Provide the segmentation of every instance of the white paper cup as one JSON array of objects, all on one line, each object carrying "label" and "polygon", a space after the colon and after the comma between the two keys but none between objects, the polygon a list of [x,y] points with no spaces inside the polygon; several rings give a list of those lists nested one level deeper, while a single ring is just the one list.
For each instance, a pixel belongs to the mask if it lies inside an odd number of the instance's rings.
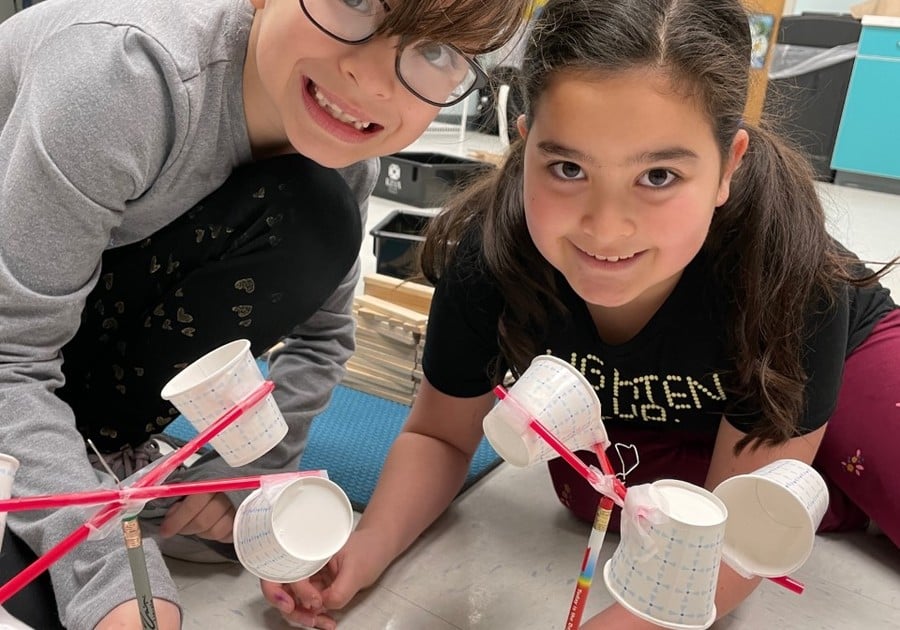
[{"label": "white paper cup", "polygon": [[[16,473],[19,467],[19,461],[12,456],[0,453],[0,499],[8,499],[11,497],[12,487]],[[7,512],[0,512],[0,550],[2,550],[3,535],[5,531]]]},{"label": "white paper cup", "polygon": [[590,383],[569,363],[549,355],[535,357],[529,367],[509,390],[507,398],[500,400],[485,417],[483,423],[484,432],[491,445],[504,460],[515,466],[523,467],[555,458],[559,454],[527,426],[529,420],[523,409],[532,415],[572,451],[591,448],[598,443],[608,447],[609,441],[601,418],[600,403]]},{"label": "white paper cup", "polygon": [[808,558],[813,548],[816,531],[823,518],[829,502],[828,490],[824,480],[811,466],[797,460],[786,459],[773,462],[751,473],[732,477],[719,484],[713,493],[727,506],[730,516],[726,529],[723,553],[725,561],[741,574],[765,577],[778,577],[787,575],[800,568]]},{"label": "white paper cup", "polygon": [[353,511],[348,498],[341,488],[324,477],[303,477],[290,482],[256,490],[239,506],[234,519],[233,536],[235,550],[239,560],[246,569],[261,579],[277,582],[291,582],[309,577],[325,566],[330,559],[346,542],[353,528]]},{"label": "white paper cup", "polygon": [[623,517],[621,542],[604,568],[604,580],[611,595],[632,614],[663,627],[679,629],[701,629],[710,627],[716,619],[715,596],[726,521],[729,512],[721,501],[705,489],[678,480],[663,480],[652,483],[651,488],[662,497],[659,508],[664,513],[659,524],[644,523],[648,535],[643,537],[632,519]]},{"label": "white paper cup", "polygon": [[[164,386],[160,395],[171,402],[201,432],[227,412],[238,402],[260,386],[265,380],[250,350],[250,341],[236,340],[210,352],[188,366]],[[230,466],[237,467],[254,461],[277,445],[287,435],[288,427],[271,394],[270,394],[209,442]]]}]

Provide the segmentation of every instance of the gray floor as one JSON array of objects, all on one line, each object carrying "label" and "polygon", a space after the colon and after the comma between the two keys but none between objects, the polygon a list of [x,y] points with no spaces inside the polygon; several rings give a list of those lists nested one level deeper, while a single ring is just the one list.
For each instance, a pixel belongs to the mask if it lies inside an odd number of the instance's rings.
[{"label": "gray floor", "polygon": [[[463,495],[408,553],[394,564],[379,584],[371,589],[340,616],[340,630],[487,630],[563,628],[589,528],[568,517],[557,503],[544,468],[518,469],[503,464]],[[809,562],[794,576],[806,585],[806,593],[798,596],[765,582],[735,613],[714,625],[713,629],[756,630],[764,628],[858,630],[900,628],[900,553],[883,537],[861,534],[819,537]],[[258,594],[257,580],[237,567],[192,565],[173,561],[170,565],[180,587],[186,615],[184,627],[251,630],[287,627]],[[827,206],[833,233],[866,260],[882,261],[900,253],[900,197],[823,184],[820,189]],[[464,151],[453,134],[429,138],[422,146],[460,154]],[[612,602],[600,580],[590,592],[587,613],[597,612]],[[369,228],[382,219],[396,204],[374,200],[369,217]],[[362,246],[366,271],[375,269],[370,236]],[[895,295],[900,295],[900,269],[886,278]],[[615,536],[608,537],[600,558],[609,558],[618,541]]]}]

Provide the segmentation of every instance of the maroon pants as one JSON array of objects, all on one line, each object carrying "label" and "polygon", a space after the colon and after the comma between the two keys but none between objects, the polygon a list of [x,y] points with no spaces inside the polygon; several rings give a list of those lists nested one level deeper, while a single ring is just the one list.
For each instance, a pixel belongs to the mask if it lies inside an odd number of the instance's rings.
[{"label": "maroon pants", "polygon": [[[847,358],[837,404],[813,465],[823,475],[829,488],[830,504],[818,531],[844,531],[864,528],[872,520],[900,548],[900,478],[896,467],[900,458],[900,308],[885,316],[876,326],[871,335]],[[640,455],[640,465],[626,478],[629,485],[647,483],[663,478],[677,478],[700,486],[704,486],[715,439],[714,435],[691,435],[666,433],[617,427],[608,429],[612,443],[634,444]],[[599,495],[561,459],[554,459],[548,463],[553,484],[561,502],[577,516],[586,521],[593,521]],[[579,454],[587,463],[596,464],[596,456],[582,450]],[[619,510],[615,510],[609,527],[617,532]],[[614,468],[620,465],[611,448],[610,453]],[[630,465],[627,450],[624,464]]]}]

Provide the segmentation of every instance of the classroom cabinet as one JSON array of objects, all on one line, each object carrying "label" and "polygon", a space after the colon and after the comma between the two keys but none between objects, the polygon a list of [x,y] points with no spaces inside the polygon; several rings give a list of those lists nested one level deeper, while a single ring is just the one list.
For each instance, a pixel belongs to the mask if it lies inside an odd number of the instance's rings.
[{"label": "classroom cabinet", "polygon": [[836,170],[835,183],[858,186],[900,193],[900,18],[878,18],[866,16],[863,21],[858,53],[853,68],[832,158],[832,168]]}]

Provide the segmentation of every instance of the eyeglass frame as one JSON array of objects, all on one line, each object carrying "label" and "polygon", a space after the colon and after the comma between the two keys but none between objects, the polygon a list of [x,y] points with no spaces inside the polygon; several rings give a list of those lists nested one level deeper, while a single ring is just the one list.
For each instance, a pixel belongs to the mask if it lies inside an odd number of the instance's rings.
[{"label": "eyeglass frame", "polygon": [[[487,74],[476,61],[465,54],[453,44],[439,43],[450,48],[466,61],[475,74],[475,79],[472,85],[460,96],[448,102],[443,103],[434,101],[425,97],[415,90],[403,77],[400,67],[400,60],[405,47],[397,49],[395,60],[395,73],[398,79],[407,90],[422,101],[439,108],[449,107],[457,104],[465,100],[476,90],[486,87],[489,81]],[[305,4],[305,0],[298,0],[302,11],[310,21],[314,25],[322,32],[339,42],[349,45],[360,45],[368,42],[375,36],[377,29],[364,38],[357,40],[349,40],[341,37],[332,32],[317,21],[310,13]],[[391,9],[385,0],[378,0],[387,14]]]}]

